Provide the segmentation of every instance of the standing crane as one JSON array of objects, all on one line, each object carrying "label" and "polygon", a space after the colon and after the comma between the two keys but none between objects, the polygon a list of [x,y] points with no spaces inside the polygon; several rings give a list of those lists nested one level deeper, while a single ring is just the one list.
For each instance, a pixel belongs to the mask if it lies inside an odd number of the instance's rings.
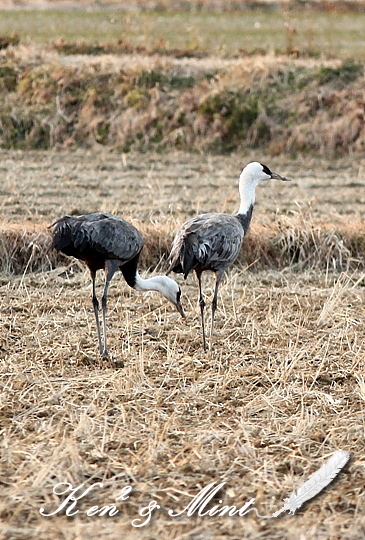
[{"label": "standing crane", "polygon": [[233,216],[222,213],[211,213],[199,215],[185,222],[176,233],[168,260],[169,267],[167,274],[172,271],[183,274],[185,280],[191,270],[195,271],[199,285],[199,304],[200,304],[204,351],[206,351],[206,342],[204,320],[204,313],[205,301],[202,293],[201,278],[202,272],[208,270],[215,272],[216,276],[215,290],[212,305],[212,313],[210,333],[210,350],[212,345],[214,318],[217,305],[218,288],[226,269],[230,267],[236,259],[240,250],[243,239],[246,234],[250,224],[255,200],[255,190],[259,182],[270,179],[278,179],[289,182],[290,179],[273,172],[266,165],[256,162],[251,162],[242,171],[239,181],[240,206],[237,214]]},{"label": "standing crane", "polygon": [[[76,217],[72,216],[64,216],[51,225],[53,232],[52,248],[67,255],[72,256],[85,262],[90,271],[92,280],[92,299],[97,329],[100,354],[104,358],[109,358],[106,333],[106,315],[107,295],[110,282],[115,272],[120,269],[128,285],[139,291],[157,291],[175,305],[181,316],[185,316],[180,300],[181,294],[180,288],[174,280],[165,276],[155,276],[148,279],[141,279],[137,269],[139,257],[144,243],[141,235],[137,229],[129,223],[117,216],[101,213],[93,213]],[[99,316],[99,303],[97,299],[95,283],[96,273],[99,269],[105,269],[105,285],[102,300],[103,329],[104,339],[102,344]]]}]

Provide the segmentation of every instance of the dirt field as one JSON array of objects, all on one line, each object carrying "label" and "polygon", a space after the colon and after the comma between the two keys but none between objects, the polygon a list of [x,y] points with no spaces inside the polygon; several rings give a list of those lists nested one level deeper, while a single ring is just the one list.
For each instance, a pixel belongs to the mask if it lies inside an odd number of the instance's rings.
[{"label": "dirt field", "polygon": [[[365,534],[364,490],[365,476],[364,424],[365,294],[363,273],[352,269],[342,273],[308,264],[301,272],[294,266],[276,270],[238,264],[229,272],[219,295],[214,352],[202,355],[197,288],[193,275],[185,283],[179,276],[187,318],[185,322],[157,293],[143,296],[128,288],[119,274],[112,282],[109,296],[108,317],[110,351],[115,361],[124,361],[124,368],[114,369],[98,360],[89,275],[82,266],[66,259],[55,269],[38,273],[1,274],[0,303],[1,406],[0,410],[1,456],[0,538],[12,539],[141,538],[186,539],[251,538],[280,539],[361,539]],[[282,218],[288,227],[298,215],[319,222],[356,226],[364,219],[363,158],[332,161],[234,154],[227,157],[184,154],[119,154],[107,152],[3,152],[1,163],[1,197],[2,229],[44,230],[59,215],[103,210],[132,219],[144,230],[171,231],[188,216],[211,210],[235,212],[238,205],[237,177],[246,161],[260,159],[275,171],[293,177],[292,184],[268,183],[258,188],[251,234],[258,234]],[[244,517],[170,516],[168,510],[179,512],[208,484],[226,482],[211,504],[244,506],[252,497],[261,516],[280,510],[283,501],[338,449],[350,451],[351,459],[334,483],[300,509],[297,515],[264,520],[251,513]],[[86,487],[103,482],[77,503],[78,515],[67,518],[64,510],[45,518],[38,512],[53,513],[65,498],[51,493],[59,481]],[[130,524],[153,499],[159,504],[150,523],[139,529]],[[86,512],[94,505],[116,504],[119,513],[113,517],[87,517]],[[127,484],[134,488],[127,500],[114,502]],[[211,300],[213,279],[205,276],[207,297]]]}]

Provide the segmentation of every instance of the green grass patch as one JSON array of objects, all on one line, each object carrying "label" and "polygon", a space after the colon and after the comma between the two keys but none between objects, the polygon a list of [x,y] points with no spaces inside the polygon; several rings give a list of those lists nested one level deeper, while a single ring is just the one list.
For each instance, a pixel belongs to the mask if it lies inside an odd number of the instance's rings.
[{"label": "green grass patch", "polygon": [[160,87],[165,87],[173,89],[184,89],[191,88],[195,85],[196,81],[195,77],[189,76],[184,76],[172,74],[164,74],[159,72],[153,71],[143,71],[136,79],[136,83],[139,87],[147,89],[151,89],[158,85]]},{"label": "green grass patch", "polygon": [[77,52],[75,44],[84,43],[82,52],[92,54],[105,52],[104,44],[115,46],[124,44],[129,49],[140,48],[144,50],[183,50],[195,53],[215,54],[227,56],[254,52],[259,50],[265,52],[276,51],[315,56],[328,55],[346,58],[363,59],[365,54],[365,14],[333,12],[321,13],[310,11],[285,11],[280,9],[274,11],[260,10],[232,13],[220,13],[198,12],[191,13],[161,12],[131,13],[100,11],[86,11],[36,10],[0,11],[0,35],[18,35],[23,43],[33,42],[43,44],[64,40],[72,43],[64,46],[64,54]]},{"label": "green grass patch", "polygon": [[346,62],[345,62],[340,66],[335,68],[327,67],[321,67],[318,74],[318,80],[320,84],[334,84],[343,86],[352,82],[359,78],[362,75],[364,75],[364,64],[356,62],[351,60]]},{"label": "green grass patch", "polygon": [[259,113],[260,99],[257,94],[249,92],[234,92],[230,90],[225,90],[220,93],[209,96],[200,104],[198,110],[206,119],[209,124],[216,124],[218,117],[220,120],[221,128],[219,137],[216,142],[217,149],[227,152],[232,150],[237,147],[246,136],[247,132],[258,118]]}]

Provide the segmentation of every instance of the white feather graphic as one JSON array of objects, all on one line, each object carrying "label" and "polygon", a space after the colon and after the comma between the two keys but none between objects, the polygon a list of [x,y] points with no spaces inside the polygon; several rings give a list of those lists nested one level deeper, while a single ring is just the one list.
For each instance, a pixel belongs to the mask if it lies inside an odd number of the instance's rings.
[{"label": "white feather graphic", "polygon": [[289,513],[294,514],[296,510],[300,508],[302,504],[316,495],[330,483],[334,479],[350,458],[349,452],[345,451],[338,451],[332,455],[325,464],[320,467],[295,493],[295,489],[288,498],[284,499],[284,506],[271,516],[276,517],[284,511],[289,510]]}]

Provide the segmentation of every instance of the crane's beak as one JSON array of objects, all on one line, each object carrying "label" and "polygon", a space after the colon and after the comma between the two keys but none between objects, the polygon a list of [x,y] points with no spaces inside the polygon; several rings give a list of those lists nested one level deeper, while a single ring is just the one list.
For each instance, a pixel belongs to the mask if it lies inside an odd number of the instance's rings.
[{"label": "crane's beak", "polygon": [[185,319],[186,317],[182,306],[180,300],[178,300],[175,304],[175,306],[182,317],[183,318]]},{"label": "crane's beak", "polygon": [[271,173],[271,178],[274,179],[276,179],[284,181],[291,181],[291,179],[287,177],[283,176],[280,175],[274,172]]}]

